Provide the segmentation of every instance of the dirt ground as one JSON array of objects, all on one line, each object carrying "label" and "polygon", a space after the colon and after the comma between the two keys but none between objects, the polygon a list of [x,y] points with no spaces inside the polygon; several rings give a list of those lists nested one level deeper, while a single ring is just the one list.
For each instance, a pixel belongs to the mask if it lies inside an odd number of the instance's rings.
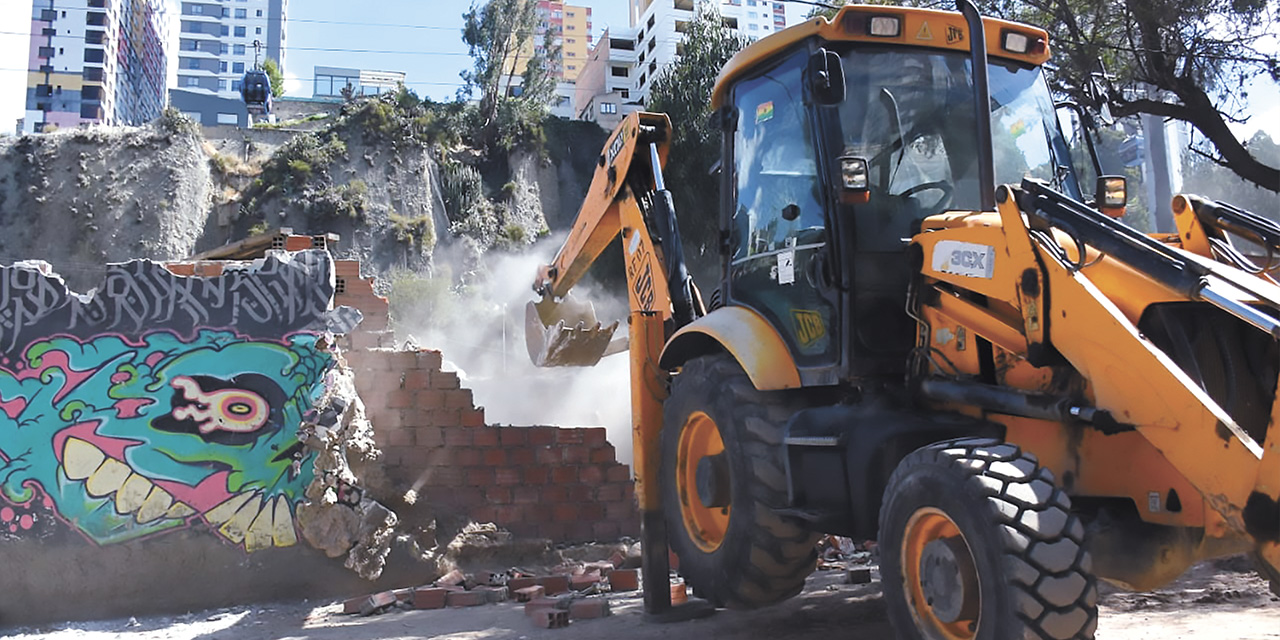
[{"label": "dirt ground", "polygon": [[[14,640],[276,640],[358,640],[431,638],[454,640],[592,640],[600,638],[633,638],[643,640],[704,640],[708,638],[786,638],[800,640],[848,640],[892,638],[877,578],[867,585],[842,585],[843,571],[818,571],[809,580],[804,594],[776,607],[752,612],[721,611],[709,618],[674,624],[645,623],[639,592],[610,596],[614,615],[603,619],[574,621],[567,629],[536,629],[522,613],[522,604],[506,603],[473,608],[424,611],[395,610],[366,618],[342,615],[340,603],[292,602],[191,613],[183,616],[55,625],[44,629],[15,630]],[[1103,587],[1099,640],[1193,639],[1212,640],[1251,640],[1280,638],[1280,599],[1274,597],[1244,558],[1234,558],[1198,565],[1171,586],[1151,593],[1134,594]]]}]

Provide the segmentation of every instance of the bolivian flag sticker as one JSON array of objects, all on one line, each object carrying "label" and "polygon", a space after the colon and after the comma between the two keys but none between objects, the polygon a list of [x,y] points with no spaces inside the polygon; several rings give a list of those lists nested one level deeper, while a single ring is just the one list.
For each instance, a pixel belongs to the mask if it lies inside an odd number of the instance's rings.
[{"label": "bolivian flag sticker", "polygon": [[756,123],[761,123],[772,119],[774,112],[774,106],[772,101],[768,101],[757,106],[755,119]]}]

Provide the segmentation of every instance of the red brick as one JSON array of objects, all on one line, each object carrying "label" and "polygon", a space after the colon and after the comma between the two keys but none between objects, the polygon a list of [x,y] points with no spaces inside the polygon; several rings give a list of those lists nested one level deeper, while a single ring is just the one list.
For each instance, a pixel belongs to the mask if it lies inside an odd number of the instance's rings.
[{"label": "red brick", "polygon": [[513,448],[508,450],[508,457],[510,465],[517,466],[531,465],[536,462],[533,450],[526,448]]},{"label": "red brick", "polygon": [[560,484],[568,484],[577,482],[578,478],[578,469],[575,467],[558,467],[551,470],[551,479],[553,483]]},{"label": "red brick", "polygon": [[548,522],[539,525],[539,529],[541,537],[547,538],[555,542],[560,542],[565,541],[568,537],[569,525],[562,522]]},{"label": "red brick", "polygon": [[616,540],[622,537],[622,530],[618,523],[612,522],[596,522],[592,524],[593,538],[600,540]]},{"label": "red brick", "polygon": [[446,447],[440,461],[441,466],[473,467],[482,465],[482,450],[471,447],[463,446],[457,446],[455,447]]},{"label": "red brick", "polygon": [[431,388],[436,389],[451,390],[460,388],[460,383],[456,372],[448,372],[433,370],[431,372]]},{"label": "red brick", "polygon": [[450,409],[441,407],[430,410],[429,419],[431,425],[449,428],[462,428],[461,409]]},{"label": "red brick", "polygon": [[504,447],[511,446],[522,446],[528,444],[529,440],[529,428],[517,427],[500,427],[500,439],[501,443]]},{"label": "red brick", "polygon": [[501,519],[497,516],[498,510],[495,505],[486,504],[470,506],[467,515],[473,520],[477,522],[497,522]]},{"label": "red brick", "polygon": [[[484,428],[476,428],[473,432],[473,441],[476,446],[487,447],[495,447],[499,445],[499,439],[498,434],[494,428]],[[497,464],[504,464],[502,463],[494,463]]]},{"label": "red brick", "polygon": [[438,447],[445,445],[444,436],[444,431],[441,427],[431,426],[420,426],[414,428],[414,438],[415,442],[418,446],[431,447]]},{"label": "red brick", "polygon": [[[505,486],[489,486],[485,488],[485,497],[488,502],[495,504],[509,504],[513,502],[512,488]],[[522,487],[515,487],[518,489]]]},{"label": "red brick", "polygon": [[449,446],[467,446],[473,443],[473,431],[464,429],[460,428],[444,428],[444,434],[445,444]]},{"label": "red brick", "polygon": [[392,591],[396,597],[398,602],[412,605],[414,596],[414,588],[400,588]]},{"label": "red brick", "polygon": [[619,569],[609,573],[608,580],[612,591],[616,592],[637,590],[639,587],[639,581],[638,570],[634,569]]},{"label": "red brick", "polygon": [[383,393],[383,402],[386,407],[393,409],[404,409],[417,406],[417,398],[414,392],[402,389],[392,389]]},{"label": "red brick", "polygon": [[426,481],[429,486],[448,487],[458,487],[467,485],[464,470],[458,467],[435,466],[431,468]]},{"label": "red brick", "polygon": [[593,523],[588,520],[580,518],[569,524],[567,540],[576,542],[593,540],[594,536]]},{"label": "red brick", "polygon": [[535,486],[520,485],[511,488],[511,501],[518,504],[529,504],[538,503],[542,497],[541,487]]},{"label": "red brick", "polygon": [[562,461],[562,455],[559,449],[548,447],[542,447],[534,450],[535,454],[535,463],[542,464],[559,465]]},{"label": "red brick", "polygon": [[363,616],[371,615],[381,609],[394,604],[397,600],[396,595],[391,591],[384,591],[366,597],[358,612]]},{"label": "red brick", "polygon": [[588,501],[577,505],[578,513],[576,517],[579,521],[594,522],[604,519],[605,511],[605,506],[595,501]]},{"label": "red brick", "polygon": [[378,416],[377,429],[390,430],[394,430],[404,427],[407,423],[404,416],[405,411],[388,410]]},{"label": "red brick", "polygon": [[[501,466],[506,464],[507,460],[506,452],[501,449],[488,449],[483,451],[482,460],[484,464],[494,466]],[[518,473],[513,469],[509,469],[513,473]]]},{"label": "red brick", "polygon": [[473,467],[468,467],[465,472],[466,482],[469,486],[486,487],[495,483],[495,471],[492,467],[482,466],[475,466]]},{"label": "red brick", "polygon": [[555,595],[569,591],[569,577],[562,575],[554,575],[550,576],[540,576],[538,579],[538,584],[543,586],[547,595]]},{"label": "red brick", "polygon": [[462,427],[481,427],[486,425],[485,416],[483,408],[463,408],[460,414]]},{"label": "red brick", "polygon": [[445,401],[444,406],[447,408],[455,408],[460,409],[473,407],[473,397],[471,389],[458,389],[448,391],[445,395]]},{"label": "red brick", "polygon": [[488,604],[488,597],[484,592],[473,590],[471,591],[450,591],[446,596],[446,605],[450,607],[467,607]]},{"label": "red brick", "polygon": [[512,577],[507,583],[508,588],[514,591],[532,586],[538,586],[538,579],[535,577],[524,576],[526,577]]},{"label": "red brick", "polygon": [[579,516],[579,505],[575,504],[557,504],[552,507],[553,518],[557,522],[572,522],[577,520]]},{"label": "red brick", "polygon": [[625,465],[610,466],[606,471],[606,480],[609,482],[630,482],[631,480],[630,468]]},{"label": "red brick", "polygon": [[563,463],[572,464],[585,464],[589,462],[590,456],[590,449],[584,445],[569,445],[561,449]]},{"label": "red brick", "polygon": [[567,501],[569,493],[567,488],[561,485],[550,484],[541,488],[541,501],[545,504],[552,504]]},{"label": "red brick", "polygon": [[400,466],[410,469],[419,470],[427,467],[431,465],[431,450],[418,446],[401,448],[397,453],[399,453],[399,462]]},{"label": "red brick", "polygon": [[590,450],[590,463],[611,463],[616,461],[616,452],[613,446],[607,444],[602,447]]},{"label": "red brick", "polygon": [[417,391],[419,390],[424,391],[430,389],[431,375],[429,371],[419,369],[405,372],[402,377],[400,383],[403,388]]},{"label": "red brick", "polygon": [[635,517],[636,507],[629,503],[614,503],[605,505],[605,519],[613,521],[620,521]]},{"label": "red brick", "polygon": [[565,491],[565,495],[562,501],[574,503],[584,503],[592,500],[593,488],[586,485],[578,484],[562,485]]},{"label": "red brick", "polygon": [[447,573],[435,580],[435,584],[439,586],[454,586],[459,585],[465,582],[465,575],[457,569],[452,569]]},{"label": "red brick", "polygon": [[418,609],[444,609],[444,596],[448,591],[430,586],[421,586],[413,591],[413,608]]},{"label": "red brick", "polygon": [[484,497],[483,488],[472,486],[462,486],[450,490],[442,501],[447,504],[465,506],[478,505],[483,503]]},{"label": "red brick", "polygon": [[518,469],[508,468],[499,468],[495,470],[495,483],[499,485],[517,485],[521,483],[521,474]]},{"label": "red brick", "polygon": [[605,474],[601,467],[594,465],[581,467],[579,471],[579,479],[582,483],[594,486],[597,486],[603,483]]},{"label": "red brick", "polygon": [[619,484],[607,484],[597,488],[596,493],[595,500],[602,502],[610,502],[621,501],[624,497],[624,490]]},{"label": "red brick", "polygon": [[556,444],[582,444],[585,440],[585,430],[578,428],[559,428],[555,435],[555,440]]},{"label": "red brick", "polygon": [[570,605],[569,615],[571,619],[591,619],[604,617],[610,615],[610,608],[608,599],[598,597],[592,598],[575,599]]},{"label": "red brick", "polygon": [[[534,585],[520,588],[514,591],[516,602],[528,602],[545,596],[545,589],[542,585]],[[529,580],[533,580],[531,577]]]},{"label": "red brick", "polygon": [[587,589],[598,583],[601,579],[599,573],[588,573],[590,574],[577,575],[570,577],[570,588],[575,591],[582,591]]},{"label": "red brick", "polygon": [[422,350],[417,353],[417,368],[424,369],[440,369],[443,365],[441,352],[437,350]]},{"label": "red brick", "polygon": [[555,443],[557,428],[553,427],[527,427],[528,433],[528,444],[535,446],[547,446]]},{"label": "red brick", "polygon": [[370,596],[358,596],[344,601],[343,610],[343,614],[354,614],[359,613],[364,605],[368,600]]},{"label": "red brick", "polygon": [[569,623],[569,612],[550,608],[538,608],[527,613],[535,626],[549,629],[566,627]]},{"label": "red brick", "polygon": [[584,443],[590,446],[595,447],[601,446],[607,444],[607,431],[602,427],[592,427],[584,429]]},{"label": "red brick", "polygon": [[[415,392],[416,403],[414,409],[423,412],[444,407],[446,403],[446,395],[444,391],[427,389],[420,389]],[[426,372],[414,372],[422,374]]]},{"label": "red brick", "polygon": [[390,446],[413,446],[414,441],[412,430],[400,428],[387,431],[387,444]]},{"label": "red brick", "polygon": [[[524,467],[522,474],[524,483],[528,485],[539,485],[546,484],[550,477],[550,470],[546,467],[537,466],[533,467]],[[513,458],[516,451],[512,451]],[[516,461],[512,460],[513,464]]]}]

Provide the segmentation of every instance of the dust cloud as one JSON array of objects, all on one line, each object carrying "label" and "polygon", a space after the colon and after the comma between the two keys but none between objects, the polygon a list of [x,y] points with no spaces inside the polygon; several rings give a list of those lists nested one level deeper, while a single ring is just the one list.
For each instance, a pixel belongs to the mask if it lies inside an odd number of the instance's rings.
[{"label": "dust cloud", "polygon": [[[401,341],[410,337],[418,346],[441,351],[446,367],[457,371],[464,387],[472,389],[475,405],[484,407],[486,423],[520,426],[606,427],[608,440],[616,449],[619,462],[631,464],[630,390],[628,357],[625,352],[604,357],[595,367],[536,368],[531,362],[525,345],[524,328],[525,306],[538,298],[531,288],[538,266],[550,262],[564,237],[553,237],[544,239],[525,253],[484,255],[482,266],[455,279],[457,283],[430,304],[419,305],[413,317],[395,318],[396,334]],[[619,322],[617,337],[627,331],[625,296],[580,284],[573,289],[573,298],[592,302],[601,323]],[[437,250],[436,264],[459,264]]]}]

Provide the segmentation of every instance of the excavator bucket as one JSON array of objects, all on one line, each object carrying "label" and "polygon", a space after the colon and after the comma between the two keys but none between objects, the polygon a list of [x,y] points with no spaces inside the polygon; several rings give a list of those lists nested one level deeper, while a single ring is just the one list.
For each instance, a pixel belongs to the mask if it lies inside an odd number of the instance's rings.
[{"label": "excavator bucket", "polygon": [[528,303],[526,310],[525,335],[527,348],[532,362],[538,367],[571,366],[593,366],[605,355],[622,350],[612,337],[619,324],[616,320],[608,325],[602,325],[597,319],[593,306],[588,302],[579,302],[568,297],[558,303],[548,300]]}]

